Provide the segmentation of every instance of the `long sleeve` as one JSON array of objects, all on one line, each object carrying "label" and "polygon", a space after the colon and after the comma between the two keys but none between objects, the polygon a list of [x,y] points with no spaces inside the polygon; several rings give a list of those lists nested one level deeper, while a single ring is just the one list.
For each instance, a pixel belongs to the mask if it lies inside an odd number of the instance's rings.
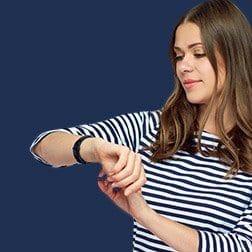
[{"label": "long sleeve", "polygon": [[94,123],[88,124],[84,124],[72,127],[57,129],[50,130],[42,133],[34,140],[30,148],[31,153],[33,154],[34,158],[46,164],[46,161],[42,159],[38,156],[32,151],[33,147],[41,141],[45,137],[49,134],[53,132],[63,132],[71,134],[80,135],[91,135],[91,136],[103,138],[103,139],[113,143],[123,145],[128,147],[132,150],[136,152],[138,151],[141,139],[144,134],[146,134],[154,128],[159,124],[159,110],[155,111],[147,111],[131,113],[126,114],[117,116],[106,120]]},{"label": "long sleeve", "polygon": [[236,226],[231,232],[225,233],[217,233],[205,231],[198,231],[200,244],[199,251],[218,252],[247,252],[252,251],[252,200],[248,208],[244,212]]}]

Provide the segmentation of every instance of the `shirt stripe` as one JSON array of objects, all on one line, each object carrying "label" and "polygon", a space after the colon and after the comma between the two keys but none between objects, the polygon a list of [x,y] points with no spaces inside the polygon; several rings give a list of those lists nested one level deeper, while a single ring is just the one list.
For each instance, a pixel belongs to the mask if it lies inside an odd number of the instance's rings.
[{"label": "shirt stripe", "polygon": [[[252,251],[252,175],[241,171],[233,179],[225,180],[224,177],[229,168],[227,165],[216,157],[205,157],[199,153],[193,154],[181,150],[174,154],[173,159],[167,159],[157,163],[150,162],[150,151],[143,150],[143,147],[148,146],[154,141],[159,127],[160,110],[154,111],[144,111],[120,115],[110,119],[95,123],[79,125],[74,127],[46,131],[37,137],[32,144],[30,150],[36,159],[47,164],[46,162],[32,152],[32,148],[48,134],[56,131],[60,131],[78,135],[90,135],[103,138],[108,141],[122,145],[127,146],[134,151],[140,153],[146,174],[147,181],[142,190],[143,195],[150,207],[163,216],[174,220],[196,229],[199,236],[199,251],[215,251],[227,252]],[[134,220],[133,235],[133,251],[176,251],[164,243],[157,237]],[[218,137],[207,132],[203,131],[201,142],[203,148],[215,148],[218,144]],[[194,141],[198,141],[196,135]]]}]

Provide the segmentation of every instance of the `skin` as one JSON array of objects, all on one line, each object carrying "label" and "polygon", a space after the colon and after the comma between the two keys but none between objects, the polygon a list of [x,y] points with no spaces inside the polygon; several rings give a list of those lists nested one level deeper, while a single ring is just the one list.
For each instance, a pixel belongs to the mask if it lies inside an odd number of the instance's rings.
[{"label": "skin", "polygon": [[[82,143],[80,147],[80,154],[85,161],[93,163],[100,163],[103,171],[107,174],[107,180],[111,182],[112,187],[118,187],[123,188],[124,195],[128,195],[139,190],[143,186],[146,181],[146,179],[141,159],[139,154],[134,152],[127,147],[111,143],[99,138],[94,137],[86,139]],[[36,154],[48,163],[56,167],[73,165],[77,162],[73,156],[72,147],[80,136],[75,135],[62,132],[55,132],[48,135],[32,148],[35,154]]]},{"label": "skin", "polygon": [[[98,185],[103,192],[119,207],[136,219],[140,224],[144,226],[164,242],[178,251],[185,252],[198,251],[199,241],[198,234],[196,230],[171,220],[160,215],[149,207],[143,197],[141,192],[141,188],[146,181],[144,170],[141,160],[140,155],[123,146],[107,142],[103,138],[87,138],[80,146],[80,154],[85,161],[92,162],[96,162],[100,163],[102,168],[99,176],[107,175],[107,180],[98,180]],[[176,61],[177,75],[186,93],[187,98],[191,103],[200,104],[202,113],[207,105],[212,94],[215,81],[215,75],[212,67],[204,52],[199,29],[195,24],[189,23],[185,23],[177,28],[174,51],[177,53]],[[55,132],[48,135],[33,148],[34,152],[48,163],[55,166],[74,165],[76,161],[73,156],[72,149],[73,145],[79,137],[75,135],[61,132]],[[219,70],[219,76],[218,89],[222,90],[225,77],[225,71],[222,58],[217,54]],[[214,118],[211,114],[205,128],[210,132],[214,133]],[[197,81],[192,85],[183,83],[188,79]],[[120,187],[119,192],[112,189],[116,187]]]},{"label": "skin", "polygon": [[[198,26],[192,23],[186,23],[179,26],[176,32],[176,35],[174,48],[176,55],[176,73],[186,93],[186,96],[189,102],[200,105],[201,111],[203,113],[210,99],[214,89],[215,81],[215,73],[209,61],[204,52],[204,49],[201,38],[200,30]],[[162,240],[162,241],[176,250],[183,252],[198,251],[199,241],[198,234],[196,230],[162,216],[157,213],[148,206],[142,195],[140,190],[126,197],[125,196],[122,191],[114,192],[109,181],[99,181],[98,184],[101,190],[118,206],[136,219],[140,224],[144,226]],[[220,55],[216,53],[218,64],[218,70],[219,74],[218,79],[218,91],[221,91],[223,87],[225,78],[225,69],[223,61]],[[215,108],[213,108],[213,112],[207,121],[205,129],[212,133],[215,133],[214,120],[214,112]],[[226,120],[228,120],[228,113],[226,113]],[[103,175],[104,171],[101,171],[100,175]]]},{"label": "skin", "polygon": [[[204,51],[204,47],[201,40],[200,30],[198,26],[192,23],[186,23],[178,27],[176,34],[176,39],[174,47],[174,50],[176,54],[176,73],[186,94],[188,101],[194,104],[207,105],[212,95],[215,83],[215,75],[214,70],[207,57]],[[222,90],[226,74],[222,57],[217,53],[217,58],[219,74],[218,79],[218,91]],[[193,80],[195,81],[192,86],[184,84],[188,80]]]},{"label": "skin", "polygon": [[[199,120],[201,123],[201,119],[211,98],[215,84],[215,73],[213,68],[205,53],[201,38],[201,35],[199,27],[193,23],[188,22],[178,27],[176,34],[176,38],[174,47],[176,64],[176,74],[186,94],[187,99],[191,103],[200,105],[200,110],[201,114]],[[226,73],[224,61],[220,53],[216,49],[216,53],[218,72],[217,92],[220,93],[223,89]],[[211,112],[204,128],[208,132],[218,135],[218,133],[215,127],[215,116],[217,108],[213,106]],[[233,125],[233,119],[231,116],[230,106],[227,106],[224,116],[224,125],[226,125],[226,131]]]}]

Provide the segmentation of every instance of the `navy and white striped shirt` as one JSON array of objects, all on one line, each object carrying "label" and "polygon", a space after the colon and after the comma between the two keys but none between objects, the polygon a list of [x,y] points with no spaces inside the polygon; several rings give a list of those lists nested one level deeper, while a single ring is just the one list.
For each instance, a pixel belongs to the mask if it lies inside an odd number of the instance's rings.
[{"label": "navy and white striped shirt", "polygon": [[[173,157],[176,159],[169,159],[156,163],[151,162],[149,158],[151,154],[149,150],[143,151],[142,148],[148,146],[154,139],[160,124],[159,117],[160,111],[156,111],[147,111],[122,115],[103,121],[97,123],[80,125],[75,127],[53,130],[42,133],[33,143],[31,148],[50,132],[57,131],[61,131],[79,135],[91,135],[96,137],[100,137],[110,142],[127,146],[134,151],[140,152],[146,175],[147,181],[142,190],[143,195],[150,207],[160,214],[178,222],[182,223],[195,229],[198,231],[200,244],[199,251],[216,252],[227,252],[252,251],[252,175],[241,171],[234,178],[227,180],[223,178],[229,168],[222,163],[217,157],[207,157],[203,156],[199,153],[191,154],[185,151],[178,151]],[[175,251],[153,234],[134,220],[133,239],[133,251]],[[218,137],[203,131],[202,136],[202,145],[213,149],[218,143]],[[36,159],[45,162],[39,157],[33,153]]]}]

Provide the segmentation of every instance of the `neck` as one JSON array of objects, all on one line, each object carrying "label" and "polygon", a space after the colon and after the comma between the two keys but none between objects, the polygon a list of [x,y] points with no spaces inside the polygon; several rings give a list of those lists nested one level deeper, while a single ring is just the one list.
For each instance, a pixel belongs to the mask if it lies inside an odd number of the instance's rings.
[{"label": "neck", "polygon": [[[217,111],[217,107],[212,107],[209,115],[203,128],[203,130],[216,135],[220,135],[215,119]],[[235,124],[234,122],[235,122],[233,117],[232,115],[231,106],[227,106],[224,112],[224,114],[223,123],[225,132],[227,132],[231,130]],[[202,105],[200,108],[199,124],[200,126],[203,122],[203,119],[207,109],[205,105]]]}]

